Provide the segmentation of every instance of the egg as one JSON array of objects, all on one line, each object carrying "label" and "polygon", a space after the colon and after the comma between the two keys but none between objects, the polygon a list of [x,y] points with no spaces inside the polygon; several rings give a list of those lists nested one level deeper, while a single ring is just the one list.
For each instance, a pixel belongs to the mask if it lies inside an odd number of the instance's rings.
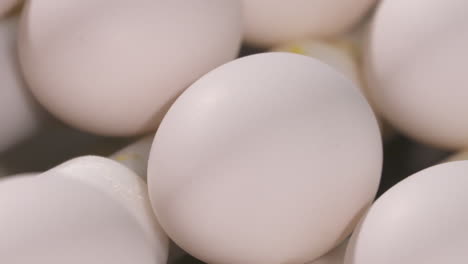
[{"label": "egg", "polygon": [[3,15],[4,16],[13,8],[21,2],[21,0],[1,0],[0,5],[0,19]]},{"label": "egg", "polygon": [[156,129],[162,117],[176,97],[193,82],[210,70],[236,57],[239,49],[242,31],[241,6],[238,1],[193,0],[189,1],[179,0],[166,1],[162,0],[106,0],[102,1],[86,0],[28,1],[22,17],[19,35],[19,47],[20,59],[26,79],[39,102],[58,118],[78,129],[102,135],[125,136],[140,134]]},{"label": "egg", "polygon": [[347,30],[362,18],[373,5],[377,1],[373,0],[313,0],[315,1],[303,0],[284,1],[282,0],[243,0],[244,12],[244,38],[247,43],[258,46],[269,47],[291,41],[302,39],[306,37],[327,37],[336,35]]},{"label": "egg", "polygon": [[[157,263],[162,264],[167,262],[169,242],[167,237],[154,215],[149,200],[147,186],[145,182],[146,174],[145,169],[147,165],[147,160],[152,140],[152,136],[147,136],[129,145],[116,153],[109,158],[94,156],[88,156],[78,157],[65,162],[53,168],[34,177],[42,180],[49,181],[49,178],[57,178],[70,180],[77,185],[85,185],[89,188],[98,191],[101,196],[110,197],[114,203],[122,206],[124,211],[134,219],[144,233],[144,239],[151,249],[152,255],[152,259],[150,263]],[[14,181],[19,177],[7,177],[7,181]],[[34,225],[31,232],[36,232],[34,228],[41,228],[40,225]],[[32,178],[22,174],[20,178]],[[51,242],[52,244],[61,242],[57,240]],[[55,197],[53,191],[50,197]],[[85,232],[85,235],[89,236],[93,237]],[[112,219],[108,219],[107,222],[112,221]],[[59,215],[58,218],[64,217]],[[77,208],[78,211],[82,209]],[[85,214],[85,212],[79,212]]]},{"label": "egg", "polygon": [[468,56],[466,49],[468,42],[468,17],[465,12],[468,8],[468,2],[463,0],[440,1],[436,0],[390,0],[382,1],[376,12],[371,28],[365,56],[366,74],[369,84],[371,97],[381,114],[396,128],[417,141],[437,147],[448,149],[459,149],[468,146],[468,124],[466,120],[468,91],[465,87],[468,83],[465,66]]},{"label": "egg", "polygon": [[0,217],[1,221],[0,230],[0,252],[2,263],[17,263],[80,264],[84,263],[93,264],[112,263],[119,264],[138,263],[145,264],[164,263],[155,261],[155,251],[147,240],[147,235],[134,218],[123,206],[115,202],[111,196],[103,195],[97,190],[74,180],[58,177],[22,177],[12,180],[0,182]]},{"label": "egg", "polygon": [[16,54],[16,39],[17,25],[18,21],[17,17],[11,17],[9,18],[0,20],[0,104],[2,108],[0,112],[0,154],[9,149],[19,142],[33,135],[39,128],[43,116],[41,112],[25,84],[21,72]]},{"label": "egg", "polygon": [[91,187],[100,190],[104,195],[108,195],[121,204],[136,218],[144,231],[158,258],[154,260],[158,263],[166,263],[168,251],[168,240],[154,216],[148,198],[146,183],[137,175],[124,166],[112,160],[106,158],[95,156],[85,156],[73,159],[62,164],[42,174],[40,177],[44,177],[48,175],[57,175],[79,181],[85,183]]},{"label": "egg", "polygon": [[344,262],[344,258],[348,242],[349,241],[345,241],[337,247],[325,255],[314,261],[309,263],[310,264],[343,264]]},{"label": "egg", "polygon": [[468,161],[460,161],[437,165],[421,171],[404,180],[393,187],[377,200],[367,213],[352,236],[345,258],[345,264],[392,264],[396,263],[405,264],[423,263],[428,264],[453,263],[464,263],[468,257],[468,233],[464,227],[468,221],[468,213],[466,209],[468,204]]},{"label": "egg", "polygon": [[180,96],[169,110],[156,134],[151,151],[148,168],[148,184],[151,203],[163,229],[179,246],[197,258],[209,263],[306,263],[321,256],[343,241],[353,228],[357,220],[373,199],[379,183],[382,163],[382,145],[377,122],[368,103],[352,82],[326,64],[312,58],[296,54],[276,52],[247,56],[221,66],[202,77]]}]

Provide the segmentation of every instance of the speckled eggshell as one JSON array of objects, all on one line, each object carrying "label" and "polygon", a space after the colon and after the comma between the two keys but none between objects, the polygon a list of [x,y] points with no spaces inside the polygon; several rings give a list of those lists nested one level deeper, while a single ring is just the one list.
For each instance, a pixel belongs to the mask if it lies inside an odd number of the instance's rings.
[{"label": "speckled eggshell", "polygon": [[453,263],[465,263],[468,258],[468,232],[465,227],[468,220],[468,161],[458,161],[435,166],[416,173],[393,187],[377,200],[367,213],[353,234],[346,252],[345,264],[412,264],[419,263],[430,264]]},{"label": "speckled eggshell", "polygon": [[28,2],[23,12],[19,38],[19,52],[26,79],[38,100],[58,118],[79,129],[103,135],[124,136],[139,134],[156,129],[161,119],[176,97],[193,82],[210,70],[236,57],[240,44],[242,31],[241,6],[238,1],[226,0],[136,0],[132,1],[124,0],[47,0]]},{"label": "speckled eggshell", "polygon": [[259,46],[269,47],[290,41],[302,39],[306,37],[327,37],[336,35],[348,29],[362,17],[376,1],[374,0],[294,0],[290,1],[278,0],[242,0],[244,7],[244,37],[247,43]]},{"label": "speckled eggshell", "polygon": [[155,137],[149,159],[148,180],[151,203],[163,228],[174,241],[189,253],[208,263],[306,263],[319,257],[340,243],[351,231],[362,213],[372,201],[378,187],[382,163],[382,148],[378,125],[369,105],[353,83],[326,64],[310,57],[288,53],[264,53],[242,58],[226,64],[208,73],[189,88],[174,104],[164,119]]},{"label": "speckled eggshell", "polygon": [[380,3],[371,26],[368,47],[365,55],[366,75],[369,82],[370,94],[379,112],[398,130],[421,142],[441,148],[458,149],[468,146],[468,122],[466,117],[468,113],[468,88],[467,68],[468,54],[465,49],[468,45],[468,0],[449,0],[445,1],[433,0],[387,0]]}]

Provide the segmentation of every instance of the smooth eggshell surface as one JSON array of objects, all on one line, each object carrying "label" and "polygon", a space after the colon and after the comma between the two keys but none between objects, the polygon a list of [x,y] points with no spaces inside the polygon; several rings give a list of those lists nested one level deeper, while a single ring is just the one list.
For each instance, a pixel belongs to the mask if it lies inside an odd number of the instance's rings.
[{"label": "smooth eggshell surface", "polygon": [[279,0],[242,0],[244,7],[244,36],[246,41],[250,44],[268,47],[307,37],[327,37],[335,35],[348,29],[362,17],[376,1],[374,0],[293,0],[289,1]]},{"label": "smooth eggshell surface", "polygon": [[380,112],[395,127],[418,141],[438,147],[450,149],[457,149],[468,146],[468,123],[466,117],[468,110],[468,96],[466,67],[468,59],[466,48],[468,44],[468,17],[466,13],[468,1],[462,0],[449,0],[445,1],[433,0],[393,0],[381,2],[371,27],[365,62],[371,97]]},{"label": "smooth eggshell surface", "polygon": [[57,175],[85,183],[113,198],[118,203],[125,207],[129,212],[140,224],[145,231],[148,238],[148,242],[152,244],[155,254],[158,256],[157,263],[166,263],[168,255],[168,239],[158,223],[152,211],[148,196],[147,186],[140,176],[131,171],[126,167],[112,160],[106,158],[95,156],[86,156],[70,160],[42,174],[41,177],[45,177],[48,175]]},{"label": "smooth eggshell surface", "polygon": [[228,0],[134,0],[74,0],[70,1],[56,0],[29,1],[23,12],[19,44],[20,57],[26,79],[36,97],[48,110],[67,123],[77,128],[104,135],[124,136],[144,133],[155,129],[170,105],[181,92],[206,72],[236,57],[240,44],[242,27],[240,2]]},{"label": "smooth eggshell surface", "polygon": [[17,18],[12,16],[11,18],[0,20],[0,104],[2,108],[0,112],[0,153],[8,149],[20,141],[31,135],[38,129],[40,117],[36,102],[33,99],[23,80],[18,61],[16,48]]},{"label": "smooth eggshell surface", "polygon": [[468,161],[458,161],[435,166],[424,170],[413,175],[399,183],[380,197],[370,209],[354,233],[347,250],[345,260],[345,264],[410,264],[419,263],[430,264],[453,263],[465,263],[468,258],[468,232],[465,227],[468,220]]},{"label": "smooth eggshell surface", "polygon": [[0,183],[0,234],[0,254],[2,263],[81,264],[100,264],[104,263],[125,264],[131,263],[152,264],[164,264],[161,262],[155,262],[154,251],[148,242],[144,231],[132,216],[128,214],[124,208],[108,197],[84,184],[60,177],[38,177],[22,177]]},{"label": "smooth eggshell surface", "polygon": [[155,137],[149,160],[148,179],[151,202],[161,224],[171,238],[187,252],[208,263],[305,263],[321,256],[338,244],[351,232],[356,221],[374,198],[379,182],[382,163],[382,149],[378,125],[370,107],[353,83],[327,65],[309,57],[288,53],[265,53],[237,59],[212,71],[193,84],[174,104],[164,119]]}]

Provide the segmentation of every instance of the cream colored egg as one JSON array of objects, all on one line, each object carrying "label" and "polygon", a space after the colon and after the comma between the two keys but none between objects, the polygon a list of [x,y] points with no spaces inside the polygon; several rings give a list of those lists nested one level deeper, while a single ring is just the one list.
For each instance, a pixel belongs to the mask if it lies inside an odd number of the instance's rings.
[{"label": "cream colored egg", "polygon": [[354,24],[359,21],[376,1],[372,0],[294,0],[290,1],[278,0],[243,0],[244,10],[244,36],[246,41],[250,44],[269,47],[290,41],[301,39],[308,37],[326,37],[336,35],[348,29]]},{"label": "cream colored egg", "polygon": [[354,233],[347,250],[344,264],[410,264],[419,263],[430,264],[453,263],[464,263],[468,258],[468,232],[465,227],[468,220],[468,176],[468,161],[458,161],[435,166],[416,173],[393,187],[377,200],[367,213]]},{"label": "cream colored egg", "polygon": [[35,133],[40,125],[41,115],[36,103],[33,99],[24,82],[19,65],[16,47],[17,17],[8,18],[0,20],[0,105],[1,109],[0,114],[0,153],[10,148],[19,142]]},{"label": "cream colored egg", "polygon": [[468,111],[467,100],[468,96],[466,66],[468,59],[466,48],[468,44],[468,17],[466,13],[468,1],[462,0],[417,0],[411,1],[401,0],[381,1],[371,28],[366,56],[366,70],[371,96],[380,113],[397,129],[421,142],[442,148],[457,149],[468,146],[468,122],[466,118]]},{"label": "cream colored egg", "polygon": [[228,0],[167,0],[106,0],[102,1],[88,0],[49,0],[44,1],[29,1],[23,12],[19,43],[20,58],[26,78],[34,94],[43,105],[58,118],[79,129],[104,135],[124,136],[138,134],[156,129],[162,117],[176,97],[193,82],[210,70],[236,57],[239,49],[242,29],[240,2]]},{"label": "cream colored egg", "polygon": [[57,177],[20,177],[13,180],[0,182],[0,245],[0,254],[2,263],[11,263],[84,264],[101,264],[105,263],[124,264],[132,263],[147,264],[163,264],[155,261],[155,251],[148,242],[144,231],[132,216],[127,213],[124,207],[116,203],[113,199],[86,185],[59,176]]},{"label": "cream colored egg", "polygon": [[155,137],[149,159],[148,180],[151,202],[162,227],[175,242],[189,253],[208,263],[306,263],[321,256],[343,241],[374,197],[379,183],[382,161],[382,145],[377,122],[369,105],[353,83],[326,64],[305,56],[288,53],[265,53],[242,58],[221,66],[202,77],[178,98],[165,117]]}]

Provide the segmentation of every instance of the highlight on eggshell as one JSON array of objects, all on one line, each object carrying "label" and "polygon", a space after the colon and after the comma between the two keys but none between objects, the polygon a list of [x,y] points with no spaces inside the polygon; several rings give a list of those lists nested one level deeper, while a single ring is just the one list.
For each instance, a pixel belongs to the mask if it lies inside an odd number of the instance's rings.
[{"label": "highlight on eggshell", "polygon": [[244,25],[244,38],[247,43],[255,46],[270,47],[284,43],[309,37],[319,38],[335,36],[346,31],[359,21],[377,1],[373,0],[316,0],[312,1],[296,0],[289,1],[277,0],[242,0],[243,5]]},{"label": "highlight on eggshell", "polygon": [[392,264],[396,263],[405,264],[423,263],[428,264],[453,263],[464,263],[468,257],[468,242],[467,238],[468,233],[464,227],[468,219],[467,205],[468,201],[468,161],[459,161],[437,165],[421,171],[400,182],[381,196],[368,211],[354,232],[346,252],[345,264]]},{"label": "highlight on eggshell", "polygon": [[45,1],[28,1],[23,11],[19,37],[19,54],[25,77],[33,93],[41,104],[57,117],[75,128],[102,135],[119,136],[136,135],[155,130],[166,111],[179,94],[197,79],[210,70],[235,58],[240,48],[242,30],[241,5],[239,1],[185,0],[166,1],[162,0],[106,0],[102,1],[86,0],[49,0]]},{"label": "highlight on eggshell", "polygon": [[323,255],[343,241],[352,230],[356,222],[374,198],[379,184],[382,162],[382,144],[376,119],[369,105],[362,94],[352,87],[353,83],[327,65],[313,58],[289,53],[264,53],[241,58],[221,66],[205,75],[184,92],[169,110],[156,134],[149,160],[148,179],[150,200],[161,226],[176,243],[190,254],[208,263],[287,263],[307,263]]},{"label": "highlight on eggshell", "polygon": [[57,175],[46,177],[22,177],[0,182],[0,206],[1,210],[0,241],[0,254],[4,263],[17,263],[80,264],[84,263],[93,264],[111,263],[120,264],[136,263],[147,264],[161,264],[166,263],[158,260],[157,253],[149,242],[147,235],[132,215],[128,213],[126,208],[119,204],[112,198],[85,184]]},{"label": "highlight on eggshell", "polygon": [[383,115],[395,128],[415,140],[439,148],[456,150],[468,147],[468,124],[465,120],[468,107],[466,100],[468,96],[466,70],[468,35],[464,33],[468,30],[468,17],[466,13],[468,2],[464,0],[450,0],[446,1],[430,0],[393,0],[391,1],[381,1],[373,20],[365,54],[365,69],[371,96],[379,113]]},{"label": "highlight on eggshell", "polygon": [[0,104],[3,110],[0,113],[0,154],[21,141],[31,136],[38,130],[41,123],[42,113],[25,84],[23,79],[16,54],[16,37],[18,20],[17,16],[0,19]]}]

